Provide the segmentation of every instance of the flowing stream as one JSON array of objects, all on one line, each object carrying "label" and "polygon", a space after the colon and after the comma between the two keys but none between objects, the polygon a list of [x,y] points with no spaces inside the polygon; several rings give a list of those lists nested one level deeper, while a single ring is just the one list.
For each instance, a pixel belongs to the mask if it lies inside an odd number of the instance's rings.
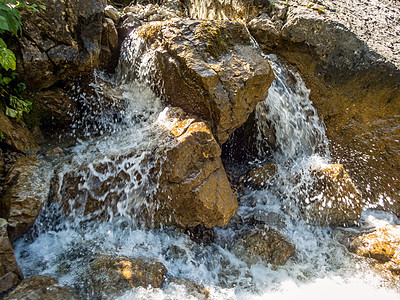
[{"label": "flowing stream", "polygon": [[[300,184],[291,183],[290,178],[300,175],[303,184],[312,179],[308,175],[311,166],[330,163],[328,144],[324,128],[308,98],[309,93],[299,75],[285,69],[276,57],[270,57],[276,78],[270,89],[268,98],[257,106],[256,116],[259,133],[257,144],[264,144],[263,132],[266,119],[271,120],[276,132],[277,149],[270,158],[277,164],[276,184],[259,191],[245,188],[237,215],[225,228],[215,228],[215,239],[208,243],[198,243],[176,228],[159,228],[149,229],[141,225],[149,220],[142,220],[143,210],[150,211],[154,208],[149,200],[157,188],[157,166],[171,142],[163,129],[165,109],[160,100],[144,85],[131,80],[123,60],[132,59],[132,50],[127,56],[123,56],[117,78],[102,78],[102,84],[92,84],[100,91],[93,98],[101,101],[101,85],[108,81],[118,84],[119,96],[126,104],[118,122],[108,119],[98,126],[96,137],[88,138],[92,133],[87,132],[77,145],[65,151],[63,155],[51,161],[58,175],[54,196],[62,201],[48,204],[30,233],[16,242],[16,257],[25,276],[40,274],[49,275],[57,279],[61,284],[75,287],[82,299],[93,299],[93,291],[90,286],[89,263],[98,254],[124,255],[130,257],[146,257],[156,259],[166,266],[169,277],[187,278],[206,287],[210,291],[209,299],[335,299],[355,297],[363,299],[395,299],[399,293],[373,271],[365,261],[354,256],[335,240],[332,228],[309,225],[299,214],[294,195],[299,192]],[[276,268],[259,262],[249,265],[244,258],[233,251],[233,244],[241,233],[256,226],[277,229],[292,240],[296,246],[295,254],[284,266]],[[127,291],[120,299],[195,299],[199,296],[193,295],[184,285],[172,284],[164,289],[136,288]],[[400,224],[399,220],[390,214],[365,211],[360,224],[369,228],[388,224]],[[76,184],[78,191],[74,197],[62,190],[62,182],[73,173],[79,180]],[[100,204],[96,209],[87,208],[86,204],[89,198],[96,198]],[[77,101],[91,101],[76,87]],[[87,124],[76,122],[76,131],[88,130]],[[140,71],[145,73],[152,71],[145,68],[146,61]]]}]

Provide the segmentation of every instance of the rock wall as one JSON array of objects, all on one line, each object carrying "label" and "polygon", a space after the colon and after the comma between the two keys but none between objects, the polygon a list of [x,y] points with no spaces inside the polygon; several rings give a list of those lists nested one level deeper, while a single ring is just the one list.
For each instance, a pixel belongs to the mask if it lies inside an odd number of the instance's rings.
[{"label": "rock wall", "polygon": [[[395,1],[386,0],[377,2],[371,2],[366,0],[346,1],[310,1],[298,0],[296,1],[268,1],[267,9],[260,9],[257,16],[248,22],[249,29],[265,53],[274,53],[288,62],[299,71],[311,92],[310,97],[320,116],[326,124],[328,137],[331,141],[331,150],[335,159],[343,164],[361,191],[366,202],[373,205],[380,201],[388,208],[400,215],[399,197],[400,183],[398,175],[400,168],[400,133],[398,129],[400,110],[400,62],[399,23],[400,8]],[[189,12],[194,16],[200,16],[207,19],[212,16],[201,12],[208,6],[223,8],[218,0],[208,1],[206,6],[194,1],[186,1]],[[251,4],[245,0],[236,2],[235,10],[238,17],[241,10],[249,6],[257,7],[257,0]],[[231,10],[225,13],[221,12],[216,18],[226,18]]]}]

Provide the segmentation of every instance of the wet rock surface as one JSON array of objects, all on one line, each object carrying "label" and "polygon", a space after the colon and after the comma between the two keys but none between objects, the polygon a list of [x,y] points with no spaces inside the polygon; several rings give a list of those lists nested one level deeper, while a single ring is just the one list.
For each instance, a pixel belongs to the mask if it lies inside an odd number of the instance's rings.
[{"label": "wet rock surface", "polygon": [[22,279],[22,273],[18,266],[11,243],[8,237],[7,228],[7,220],[0,218],[0,293],[6,292],[17,285]]},{"label": "wet rock surface", "polygon": [[166,128],[174,137],[176,144],[166,154],[167,159],[162,166],[161,185],[161,191],[157,197],[162,204],[166,203],[167,214],[171,216],[181,227],[192,227],[202,223],[207,227],[226,225],[238,209],[237,201],[232,191],[220,158],[221,149],[205,123],[186,116],[182,110],[171,108],[163,123]]},{"label": "wet rock surface", "polygon": [[266,229],[261,227],[244,234],[243,237],[238,240],[233,247],[233,250],[236,255],[243,258],[250,265],[256,264],[257,262],[261,262],[265,264],[271,264],[276,267],[277,266],[285,265],[287,261],[293,254],[296,248],[295,244],[286,237],[274,229]]},{"label": "wet rock surface", "polygon": [[0,211],[2,217],[8,220],[8,229],[10,240],[13,241],[27,232],[32,226],[48,197],[49,189],[50,186],[49,181],[50,177],[46,176],[46,172],[42,172],[41,166],[42,162],[34,155],[30,155],[17,160],[8,173],[5,181],[6,191],[1,200]]},{"label": "wet rock surface", "polygon": [[60,286],[56,280],[48,276],[38,275],[25,280],[17,286],[18,287],[3,299],[12,300],[21,300],[36,299],[51,300],[55,299],[66,300],[72,300],[79,299],[71,288]]},{"label": "wet rock surface", "polygon": [[158,91],[165,97],[166,102],[174,106],[181,107],[184,111],[198,116],[210,124],[214,136],[220,144],[224,143],[232,132],[244,123],[258,102],[266,98],[269,87],[274,77],[267,61],[253,45],[249,34],[244,26],[237,22],[216,22],[181,20],[147,24],[139,28],[135,33],[134,39],[141,38],[135,54],[123,68],[136,67],[136,72],[140,72],[141,61],[146,53],[153,53],[154,72],[145,78],[157,90],[156,84],[160,82],[162,89]]},{"label": "wet rock surface", "polygon": [[352,239],[348,247],[351,252],[364,257],[374,259],[383,269],[388,270],[395,275],[400,275],[400,226],[387,225],[387,226],[378,229],[370,233],[363,234]]},{"label": "wet rock surface", "polygon": [[105,297],[114,297],[122,294],[128,290],[137,287],[142,287],[146,288],[150,286],[154,288],[161,288],[166,278],[167,270],[163,264],[157,261],[148,259],[133,258],[123,257],[125,256],[116,257],[105,255],[100,255],[91,262],[91,286],[94,292],[94,297],[97,299],[102,299]]},{"label": "wet rock surface", "polygon": [[311,175],[315,180],[309,188],[305,186],[303,190],[304,194],[299,195],[304,216],[309,221],[320,225],[335,226],[355,225],[361,216],[363,205],[361,196],[343,166],[339,164],[334,164],[315,168],[311,171]]}]

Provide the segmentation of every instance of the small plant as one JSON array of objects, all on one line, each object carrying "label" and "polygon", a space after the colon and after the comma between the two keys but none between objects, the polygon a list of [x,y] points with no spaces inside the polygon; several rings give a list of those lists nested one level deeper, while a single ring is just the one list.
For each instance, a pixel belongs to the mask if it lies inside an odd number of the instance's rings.
[{"label": "small plant", "polygon": [[31,110],[32,106],[31,102],[22,98],[21,95],[26,86],[22,83],[17,84],[13,81],[19,74],[13,71],[16,69],[16,57],[12,50],[8,49],[7,45],[3,38],[12,36],[17,37],[22,33],[22,23],[19,9],[27,9],[38,12],[38,8],[45,10],[45,6],[36,3],[32,4],[26,1],[8,0],[0,0],[0,82],[0,95],[3,101],[6,115],[17,119],[21,119],[24,112],[27,113]]}]

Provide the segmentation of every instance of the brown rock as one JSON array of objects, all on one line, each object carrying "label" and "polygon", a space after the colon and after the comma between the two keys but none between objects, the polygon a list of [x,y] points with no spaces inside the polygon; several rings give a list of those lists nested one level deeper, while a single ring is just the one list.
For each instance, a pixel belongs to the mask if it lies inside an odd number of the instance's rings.
[{"label": "brown rock", "polygon": [[233,250],[237,256],[243,258],[250,265],[256,264],[258,261],[262,261],[265,265],[270,263],[275,266],[284,265],[293,254],[295,250],[295,246],[289,239],[273,229],[266,230],[263,228],[256,229],[246,234],[235,243]]},{"label": "brown rock", "polygon": [[119,22],[117,21],[121,18],[120,17],[119,13],[117,9],[111,5],[107,5],[104,9],[104,12],[106,17],[111,19],[115,22]]},{"label": "brown rock", "polygon": [[390,271],[395,275],[400,275],[400,226],[387,225],[386,227],[380,228],[373,232],[356,237],[349,245],[349,250],[355,254],[376,260],[383,268]]},{"label": "brown rock", "polygon": [[8,173],[4,184],[8,187],[2,199],[0,206],[0,212],[1,216],[8,220],[8,228],[10,240],[13,241],[27,232],[31,227],[39,214],[44,203],[47,199],[49,191],[49,175],[42,171],[42,162],[38,160],[35,154],[18,159]]},{"label": "brown rock", "polygon": [[[168,103],[174,106],[181,107],[185,112],[196,115],[209,123],[214,136],[220,145],[224,143],[232,132],[243,124],[251,113],[258,102],[266,98],[269,87],[274,77],[273,73],[267,61],[255,47],[244,25],[237,22],[222,22],[181,20],[177,21],[153,22],[142,26],[134,34],[133,39],[138,39],[140,44],[135,46],[137,50],[132,57],[124,62],[120,67],[130,69],[134,66],[134,72],[138,72],[144,55],[154,53],[154,67],[156,72],[145,74],[143,79],[153,83],[153,88],[157,90],[161,85],[163,90],[158,90],[165,98]],[[134,74],[125,79],[130,80]]]},{"label": "brown rock", "polygon": [[76,102],[62,89],[57,87],[51,89],[42,91],[38,93],[34,100],[36,104],[38,104],[40,110],[43,117],[42,123],[49,126],[60,125],[68,125],[72,123],[73,117],[77,115],[78,111]]},{"label": "brown rock", "polygon": [[241,180],[244,183],[249,185],[254,188],[258,189],[262,189],[272,184],[273,183],[273,179],[276,174],[277,171],[276,166],[274,163],[269,163],[265,165],[255,169],[250,170]]},{"label": "brown rock", "polygon": [[204,122],[197,122],[194,118],[186,117],[181,109],[173,109],[163,122],[164,127],[173,135],[176,143],[173,148],[166,153],[167,158],[162,166],[161,186],[162,188],[157,196],[158,201],[164,205],[165,210],[162,214],[172,217],[173,222],[183,227],[193,227],[202,223],[209,228],[213,226],[225,226],[238,209],[237,201],[232,191],[220,158],[221,150],[210,131]]},{"label": "brown rock", "polygon": [[73,300],[78,298],[75,294],[71,288],[59,286],[56,280],[48,276],[37,275],[25,280],[17,286],[17,288],[8,295],[5,299],[10,300],[36,300],[34,299],[49,300],[57,299],[64,300]]},{"label": "brown rock", "polygon": [[320,225],[333,226],[345,226],[355,224],[361,216],[363,205],[361,195],[345,170],[341,164],[333,164],[314,168],[311,173],[314,180],[311,186],[305,187],[299,196],[305,217],[309,221]]},{"label": "brown rock", "polygon": [[208,289],[207,289],[203,286],[197,283],[185,278],[172,277],[168,279],[168,286],[174,285],[183,286],[184,286],[189,295],[193,296],[197,299],[202,300],[209,299],[209,295],[210,293]]},{"label": "brown rock", "polygon": [[81,0],[75,1],[57,0],[42,0],[41,4],[46,5],[46,10],[39,9],[39,13],[29,10],[23,10],[22,15],[23,36],[20,40],[20,55],[17,65],[24,82],[36,88],[46,88],[60,80],[90,72],[99,65],[100,44],[104,14],[104,8],[101,0]]},{"label": "brown rock", "polygon": [[7,228],[7,221],[4,219],[0,219],[0,293],[6,292],[18,284],[22,278],[22,273],[19,268],[17,262],[15,258],[13,249],[8,237]]},{"label": "brown rock", "polygon": [[39,147],[34,138],[32,134],[23,123],[20,123],[10,119],[0,110],[0,130],[3,134],[4,137],[2,142],[3,142],[11,146],[14,150],[19,151],[25,153],[29,153],[37,151]]},{"label": "brown rock", "polygon": [[130,258],[122,256],[118,257],[114,257],[106,255],[99,255],[91,264],[91,280],[96,299],[102,299],[120,295],[132,288],[139,287],[146,287],[161,288],[166,277],[167,270],[163,264],[154,260],[135,258]]}]

